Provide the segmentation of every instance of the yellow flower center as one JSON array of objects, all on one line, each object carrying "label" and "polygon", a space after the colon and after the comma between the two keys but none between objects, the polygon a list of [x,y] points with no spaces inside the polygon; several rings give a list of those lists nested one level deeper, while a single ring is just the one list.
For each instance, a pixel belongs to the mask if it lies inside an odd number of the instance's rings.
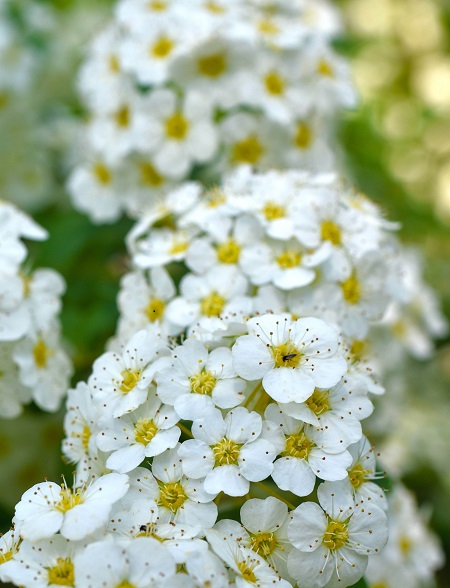
[{"label": "yellow flower center", "polygon": [[116,74],[120,72],[120,63],[116,55],[112,54],[109,57],[109,68],[111,72],[116,73]]},{"label": "yellow flower center", "polygon": [[408,556],[411,550],[413,545],[411,539],[404,535],[399,538],[398,543],[401,552],[404,556]]},{"label": "yellow flower center", "polygon": [[187,499],[187,496],[185,492],[183,487],[180,482],[174,482],[165,484],[160,482],[160,495],[158,503],[159,506],[162,506],[176,514],[178,510],[184,503]]},{"label": "yellow flower center", "polygon": [[290,269],[299,266],[301,262],[302,258],[300,252],[293,250],[286,250],[278,256],[276,260],[279,266],[283,269]]},{"label": "yellow flower center", "polygon": [[119,389],[125,394],[126,394],[133,390],[140,378],[140,372],[131,370],[125,370],[121,372],[122,379],[122,383]]},{"label": "yellow flower center", "polygon": [[365,470],[361,464],[357,463],[349,472],[349,478],[352,485],[356,491],[365,481],[367,475],[372,473],[372,470]]},{"label": "yellow flower center", "polygon": [[45,368],[47,366],[48,360],[52,353],[43,340],[40,338],[33,348],[33,355],[36,366],[41,369]]},{"label": "yellow flower center", "polygon": [[276,368],[285,367],[289,367],[294,368],[298,366],[301,360],[302,354],[296,346],[290,341],[283,344],[272,348],[272,353],[274,360],[275,366]]},{"label": "yellow flower center", "polygon": [[267,533],[262,533],[251,536],[251,548],[257,553],[263,557],[266,557],[272,553],[276,549],[277,545],[277,541],[275,537],[274,533],[269,532]]},{"label": "yellow flower center", "polygon": [[280,96],[284,94],[285,90],[285,85],[286,87],[285,81],[277,72],[273,71],[267,74],[264,80],[265,86],[268,93],[276,96]]},{"label": "yellow flower center", "polygon": [[350,348],[350,353],[353,357],[354,359],[359,360],[360,360],[364,353],[367,345],[367,340],[354,340]]},{"label": "yellow flower center", "polygon": [[189,123],[180,112],[176,112],[170,117],[165,121],[165,127],[167,136],[172,139],[178,141],[185,139],[189,131]]},{"label": "yellow flower center", "polygon": [[391,326],[393,334],[398,338],[401,339],[405,336],[406,332],[406,326],[404,321],[400,320],[398,320]]},{"label": "yellow flower center", "polygon": [[318,416],[328,411],[331,407],[329,401],[329,391],[323,391],[315,390],[311,397],[306,400],[306,404],[315,415]]},{"label": "yellow flower center", "polygon": [[57,558],[57,562],[55,566],[47,568],[48,574],[48,585],[69,586],[74,586],[75,581],[74,572],[74,566],[70,559]]},{"label": "yellow flower center", "polygon": [[258,24],[258,30],[263,33],[266,34],[273,35],[278,33],[279,32],[279,28],[278,27],[273,21],[269,19],[264,19],[266,20],[261,20]]},{"label": "yellow flower center", "polygon": [[264,151],[264,147],[256,135],[252,135],[235,144],[232,149],[231,156],[232,162],[236,164],[248,164],[255,165],[262,158]]},{"label": "yellow flower center", "polygon": [[271,201],[268,201],[262,210],[263,215],[265,216],[266,220],[271,221],[281,218],[284,218],[286,215],[286,208],[281,205]]},{"label": "yellow flower center", "polygon": [[82,432],[80,436],[82,444],[83,449],[87,452],[88,450],[89,442],[91,434],[90,428],[86,425],[85,425]]},{"label": "yellow flower center", "polygon": [[161,186],[165,181],[164,176],[160,175],[153,165],[147,162],[144,162],[139,165],[140,171],[140,178],[142,183],[147,186],[154,188]]},{"label": "yellow flower center", "polygon": [[333,551],[339,549],[343,547],[347,541],[349,536],[347,525],[344,523],[339,521],[329,520],[326,531],[323,538],[323,544],[329,549]]},{"label": "yellow flower center", "polygon": [[165,36],[162,36],[153,44],[150,50],[151,55],[158,59],[163,59],[170,55],[174,47],[174,42],[169,38]]},{"label": "yellow flower center", "polygon": [[163,317],[165,308],[165,304],[162,300],[156,299],[152,299],[146,307],[145,310],[145,314],[150,322],[155,322],[159,320]]},{"label": "yellow flower center", "polygon": [[341,287],[344,299],[350,304],[356,304],[360,301],[361,297],[361,287],[360,283],[356,277],[353,274],[352,276],[345,281],[346,282],[341,283]]},{"label": "yellow flower center", "polygon": [[226,465],[230,465],[235,464],[238,460],[241,446],[230,439],[224,438],[222,440],[212,447],[215,459],[215,467]]},{"label": "yellow flower center", "polygon": [[189,244],[185,241],[177,240],[175,240],[172,245],[169,251],[169,254],[173,255],[177,255],[183,253],[187,250]]},{"label": "yellow flower center", "polygon": [[140,528],[140,533],[135,536],[138,537],[151,537],[157,540],[162,543],[165,540],[159,536],[156,531],[157,531],[157,524],[155,523],[147,523],[146,525],[142,525]]},{"label": "yellow flower center", "polygon": [[141,418],[136,422],[134,434],[136,442],[146,445],[151,442],[158,432],[158,428],[152,420],[145,418]]},{"label": "yellow flower center", "polygon": [[109,169],[102,163],[97,162],[92,169],[93,174],[98,182],[100,184],[105,186],[110,184],[112,180],[112,175]]},{"label": "yellow flower center", "polygon": [[334,77],[334,71],[331,65],[326,60],[322,59],[318,62],[317,67],[317,73],[321,75],[322,76],[332,78]]},{"label": "yellow flower center", "polygon": [[370,584],[369,588],[389,588],[389,586],[384,582],[378,582],[374,584]]},{"label": "yellow flower center", "polygon": [[210,208],[215,208],[222,205],[226,203],[226,197],[223,191],[219,187],[215,187],[206,194],[205,195],[207,199],[207,206]]},{"label": "yellow flower center", "polygon": [[210,396],[216,384],[217,380],[212,373],[208,371],[203,370],[197,374],[190,378],[191,390],[194,393],[206,395]]},{"label": "yellow flower center", "polygon": [[56,509],[61,512],[64,513],[71,509],[77,505],[83,503],[83,498],[81,489],[77,489],[74,493],[70,488],[63,486],[60,492],[61,499],[55,506]]},{"label": "yellow flower center", "polygon": [[323,240],[330,241],[334,246],[340,245],[341,241],[341,231],[338,225],[331,221],[326,221],[322,223],[321,232],[321,236]]},{"label": "yellow flower center", "polygon": [[307,438],[304,432],[300,430],[300,432],[286,437],[285,448],[282,455],[288,457],[290,456],[301,459],[306,459],[309,455],[311,450],[315,447],[315,443]]},{"label": "yellow flower center", "polygon": [[311,128],[307,124],[303,122],[299,122],[297,125],[294,141],[295,146],[300,149],[307,149],[311,143],[313,138]]},{"label": "yellow flower center", "polygon": [[131,120],[130,111],[128,107],[127,106],[123,106],[116,112],[114,116],[117,126],[122,127],[120,128],[125,128],[129,127]]},{"label": "yellow flower center", "polygon": [[232,239],[230,239],[217,247],[217,257],[219,262],[226,264],[234,264],[238,262],[240,254],[241,249],[238,243]]},{"label": "yellow flower center", "polygon": [[206,296],[201,302],[201,313],[206,316],[211,317],[215,316],[218,317],[220,316],[227,301],[214,290],[210,295]]},{"label": "yellow flower center", "polygon": [[[253,571],[254,567],[248,566],[248,562],[240,561],[242,562],[238,562],[237,566],[241,574],[242,578],[248,582],[252,583],[256,583],[257,582],[257,578]],[[254,566],[256,565],[255,563]]]},{"label": "yellow flower center", "polygon": [[124,580],[115,586],[117,587],[115,588],[136,588],[136,586],[128,581],[129,580]]},{"label": "yellow flower center", "polygon": [[214,54],[212,55],[204,56],[199,58],[198,63],[198,68],[200,73],[205,76],[212,78],[216,78],[220,76],[226,71],[227,67],[227,61],[226,57],[222,54]]},{"label": "yellow flower center", "polygon": [[226,11],[223,7],[216,3],[212,1],[207,1],[209,2],[205,2],[204,7],[211,12],[217,14],[222,14]]},{"label": "yellow flower center", "polygon": [[152,0],[148,5],[149,9],[155,11],[163,11],[167,9],[167,2],[166,2],[162,0]]}]

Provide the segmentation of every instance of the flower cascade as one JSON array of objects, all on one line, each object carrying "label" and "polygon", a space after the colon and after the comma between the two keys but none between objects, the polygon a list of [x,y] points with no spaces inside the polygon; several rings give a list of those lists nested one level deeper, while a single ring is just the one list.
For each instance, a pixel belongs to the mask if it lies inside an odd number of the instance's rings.
[{"label": "flower cascade", "polygon": [[122,0],[117,4],[113,21],[95,38],[79,77],[79,90],[88,111],[88,122],[82,135],[81,159],[67,183],[75,207],[88,214],[94,222],[113,222],[124,212],[136,217],[159,195],[168,191],[181,181],[195,177],[205,182],[215,181],[234,165],[249,164],[260,169],[293,167],[324,171],[332,166],[331,134],[336,113],[355,104],[356,99],[347,64],[331,48],[331,37],[341,29],[337,11],[326,2],[315,0],[273,1],[176,0],[162,1]]},{"label": "flower cascade", "polygon": [[58,314],[61,307],[61,298],[65,288],[64,280],[58,273],[50,269],[38,269],[32,272],[27,266],[27,249],[21,239],[42,240],[47,237],[46,231],[11,204],[0,202],[0,416],[6,418],[16,417],[22,411],[22,405],[33,401],[43,410],[56,411],[66,393],[72,371],[71,363],[61,344]]}]

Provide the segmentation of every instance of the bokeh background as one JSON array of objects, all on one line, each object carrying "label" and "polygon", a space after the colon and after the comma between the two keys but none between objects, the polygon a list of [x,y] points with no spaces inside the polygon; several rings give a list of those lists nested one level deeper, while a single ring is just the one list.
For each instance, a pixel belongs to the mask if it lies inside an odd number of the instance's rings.
[{"label": "bokeh background", "polygon": [[[390,219],[401,221],[400,238],[422,250],[426,279],[440,295],[446,316],[450,319],[450,6],[447,0],[334,0],[343,11],[347,34],[335,42],[338,49],[350,60],[361,99],[360,108],[344,116],[338,131],[342,148],[341,159],[352,182],[381,205]],[[75,364],[74,382],[87,377],[94,359],[103,352],[105,343],[114,332],[118,314],[115,303],[118,283],[127,266],[123,241],[133,222],[125,219],[111,226],[94,226],[83,216],[72,210],[63,186],[70,165],[79,121],[85,115],[76,94],[76,72],[91,35],[107,22],[113,6],[112,0],[11,0],[10,13],[23,43],[37,55],[34,77],[26,93],[11,100],[0,92],[0,198],[14,200],[50,232],[49,241],[31,247],[30,259],[33,266],[53,267],[65,277],[67,286],[62,317],[64,334]],[[389,377],[383,413],[390,414],[391,439],[386,443],[381,438],[382,428],[374,427],[373,437],[380,442],[388,466],[416,494],[419,503],[428,513],[432,527],[439,535],[450,562],[450,339],[437,341],[435,357],[426,361],[411,360],[400,366],[405,380],[400,387],[395,378],[395,365]],[[57,480],[62,472],[70,476],[70,467],[61,462],[59,447],[62,436],[63,411],[51,416],[29,406],[21,417],[13,421],[0,420],[0,531],[9,528],[14,505],[26,489],[44,477]],[[450,586],[450,563],[439,572],[438,585],[442,588]],[[30,22],[28,16],[37,8],[43,8],[46,21]]]}]

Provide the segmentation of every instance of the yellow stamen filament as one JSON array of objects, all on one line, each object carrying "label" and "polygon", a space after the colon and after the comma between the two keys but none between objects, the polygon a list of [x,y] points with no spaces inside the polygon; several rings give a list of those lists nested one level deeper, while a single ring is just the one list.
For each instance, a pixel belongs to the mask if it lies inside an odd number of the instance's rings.
[{"label": "yellow stamen filament", "polygon": [[[257,582],[257,578],[253,571],[254,567],[253,569],[249,566],[247,562],[241,561],[242,562],[238,562],[237,566],[241,574],[242,578],[248,582],[253,584]],[[254,566],[256,565],[255,563]]]},{"label": "yellow stamen filament", "polygon": [[267,557],[276,549],[277,545],[277,541],[274,533],[268,532],[266,533],[260,533],[252,536],[250,541],[251,543],[251,548],[257,553],[263,557]]},{"label": "yellow stamen filament", "polygon": [[157,11],[163,11],[167,9],[167,2],[166,2],[162,0],[154,0],[150,2],[149,2],[148,6],[150,10]]},{"label": "yellow stamen filament", "polygon": [[215,459],[215,467],[227,465],[231,465],[235,464],[238,460],[241,446],[233,441],[224,437],[222,440],[212,447]]},{"label": "yellow stamen filament", "polygon": [[61,512],[64,513],[83,502],[83,498],[82,494],[81,489],[77,489],[74,493],[70,488],[63,486],[60,492],[61,499],[55,506],[56,509]]},{"label": "yellow stamen filament", "polygon": [[116,74],[120,72],[120,63],[116,55],[112,54],[109,57],[109,68],[111,72],[116,73]]},{"label": "yellow stamen filament", "polygon": [[187,499],[187,496],[185,492],[183,487],[180,482],[174,482],[165,484],[160,482],[160,496],[158,501],[158,505],[163,507],[175,513],[180,509]]},{"label": "yellow stamen filament", "polygon": [[219,294],[214,290],[210,295],[206,296],[201,302],[201,313],[206,316],[211,317],[215,316],[218,317],[220,316],[226,304],[226,300]]},{"label": "yellow stamen filament", "polygon": [[357,463],[349,472],[349,478],[352,485],[356,491],[366,480],[367,475],[371,474],[373,470],[365,470],[361,464]]},{"label": "yellow stamen filament", "polygon": [[329,520],[327,528],[323,538],[323,544],[329,549],[333,551],[342,548],[346,543],[348,539],[349,535],[347,525],[344,523],[339,521]]},{"label": "yellow stamen filament", "polygon": [[279,28],[278,27],[272,20],[268,19],[264,20],[261,20],[258,24],[258,30],[264,34],[273,35],[279,32]]},{"label": "yellow stamen filament", "polygon": [[135,441],[144,445],[146,445],[151,442],[158,432],[158,428],[152,420],[145,418],[141,418],[136,422],[134,436],[135,434]]},{"label": "yellow stamen filament", "polygon": [[354,340],[350,348],[350,353],[356,360],[360,360],[364,353],[367,345],[367,340]]},{"label": "yellow stamen filament", "polygon": [[217,247],[217,257],[219,262],[226,264],[236,264],[239,259],[241,249],[239,245],[233,239],[229,239],[229,240],[222,244]]},{"label": "yellow stamen filament", "polygon": [[0,565],[9,561],[12,559],[13,553],[11,550],[6,552],[4,552],[0,550]]},{"label": "yellow stamen filament", "polygon": [[169,251],[169,254],[173,255],[177,255],[183,253],[187,250],[189,244],[185,241],[174,241]]},{"label": "yellow stamen filament", "polygon": [[180,112],[176,112],[170,117],[165,121],[165,125],[166,135],[170,138],[174,140],[179,141],[185,139],[189,131],[189,122],[185,118]]},{"label": "yellow stamen filament", "polygon": [[206,77],[215,78],[219,77],[226,71],[227,67],[227,60],[225,55],[221,54],[214,54],[205,56],[199,58],[198,63],[198,68],[200,73]]},{"label": "yellow stamen filament", "polygon": [[401,552],[404,556],[408,556],[413,546],[411,539],[408,537],[403,535],[399,538],[398,543]]},{"label": "yellow stamen filament", "polygon": [[204,370],[190,378],[191,389],[192,393],[194,393],[211,396],[211,394],[217,382],[217,380],[211,372]]},{"label": "yellow stamen filament", "polygon": [[234,164],[246,164],[256,165],[264,153],[264,147],[256,135],[252,135],[235,144],[232,149],[231,154],[231,159]]},{"label": "yellow stamen filament", "polygon": [[67,586],[73,587],[75,582],[74,571],[74,566],[70,559],[57,558],[55,566],[47,568],[48,574],[48,585]]},{"label": "yellow stamen filament", "polygon": [[321,236],[323,240],[329,241],[336,246],[341,244],[341,231],[338,225],[331,221],[326,221],[322,223],[321,230]]},{"label": "yellow stamen filament", "polygon": [[224,193],[221,189],[216,187],[209,191],[205,196],[207,199],[207,206],[210,208],[215,208],[222,205],[226,203],[226,197]]},{"label": "yellow stamen filament", "polygon": [[300,459],[307,459],[311,451],[315,447],[315,443],[307,438],[303,431],[299,432],[286,437],[285,449],[282,455],[289,457],[294,457]]},{"label": "yellow stamen filament", "polygon": [[315,390],[311,397],[306,400],[306,404],[315,415],[318,416],[328,411],[331,407],[329,401],[329,391],[323,391]]},{"label": "yellow stamen filament", "polygon": [[140,372],[131,370],[125,370],[121,372],[122,379],[122,383],[119,389],[125,394],[129,393],[130,391],[134,389],[136,385],[140,378]]},{"label": "yellow stamen filament", "polygon": [[145,310],[145,314],[150,322],[155,322],[159,320],[163,317],[165,308],[165,304],[162,300],[156,299],[152,299],[146,307]]}]

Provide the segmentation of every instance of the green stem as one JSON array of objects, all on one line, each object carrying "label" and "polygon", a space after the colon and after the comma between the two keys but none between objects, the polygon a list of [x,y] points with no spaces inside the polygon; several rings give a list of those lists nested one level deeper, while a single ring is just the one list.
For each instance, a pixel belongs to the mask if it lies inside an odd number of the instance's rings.
[{"label": "green stem", "polygon": [[262,389],[262,381],[257,384],[257,385],[252,391],[249,395],[246,400],[243,404],[242,406],[244,407],[248,407],[251,402],[259,390]]},{"label": "green stem", "polygon": [[192,432],[180,422],[176,424],[178,425],[178,426],[185,435],[191,438],[193,438]]}]

